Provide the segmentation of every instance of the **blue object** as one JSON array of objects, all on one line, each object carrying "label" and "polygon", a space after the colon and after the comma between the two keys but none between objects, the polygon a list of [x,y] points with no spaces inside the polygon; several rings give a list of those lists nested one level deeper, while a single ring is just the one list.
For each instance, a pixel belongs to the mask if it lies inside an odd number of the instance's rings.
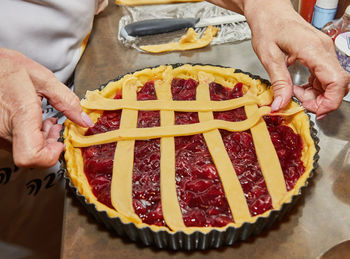
[{"label": "blue object", "polygon": [[322,29],[323,26],[327,23],[333,20],[335,16],[337,9],[338,8],[329,9],[321,8],[316,5],[314,9],[314,11],[312,21],[312,25],[318,29]]}]

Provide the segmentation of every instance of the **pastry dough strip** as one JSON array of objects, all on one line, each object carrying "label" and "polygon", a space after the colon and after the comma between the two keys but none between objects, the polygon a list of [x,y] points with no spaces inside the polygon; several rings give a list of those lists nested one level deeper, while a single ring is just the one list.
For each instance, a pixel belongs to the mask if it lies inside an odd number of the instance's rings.
[{"label": "pastry dough strip", "polygon": [[[257,124],[250,129],[253,139],[257,157],[259,162],[262,173],[264,177],[267,188],[272,200],[272,207],[277,208],[284,197],[287,193],[286,185],[284,179],[283,172],[275,149],[273,144],[268,130],[265,121],[261,119]],[[258,110],[257,105],[248,105],[244,107],[248,117],[253,116]]]},{"label": "pastry dough strip", "polygon": [[[132,203],[132,187],[134,155],[134,148],[135,140],[125,140],[123,141],[118,141],[116,148],[114,157],[112,181],[111,184],[111,198],[112,204],[116,210],[131,220],[136,223],[141,223],[140,218],[135,214]],[[120,126],[121,129],[129,130],[129,128],[137,128],[137,123],[138,111],[133,110],[123,109],[121,117]],[[136,91],[135,78],[131,78],[125,82],[122,91],[122,98],[134,100],[137,98]]]},{"label": "pastry dough strip", "polygon": [[[161,200],[163,217],[168,227],[175,232],[186,228],[184,224],[181,209],[179,203],[176,188],[175,171],[175,146],[174,137],[164,137],[160,139],[160,148],[161,152],[160,159],[160,171],[161,173],[160,178]],[[157,99],[172,100],[171,87],[171,83],[170,78],[162,81],[156,81],[155,84]],[[160,111],[161,126],[174,125],[175,115],[173,111]],[[170,68],[163,73],[171,73],[172,69]]]},{"label": "pastry dough strip", "polygon": [[87,93],[87,98],[81,101],[82,107],[93,110],[117,110],[122,109],[145,110],[145,111],[152,110],[166,110],[170,111],[191,112],[225,111],[235,109],[241,107],[246,104],[254,104],[265,105],[269,103],[262,103],[255,96],[245,95],[242,97],[234,99],[222,101],[206,101],[206,102],[198,100],[192,101],[183,101],[161,100],[155,100],[135,101],[120,99],[112,99],[103,97],[102,95],[94,91]]},{"label": "pastry dough strip", "polygon": [[85,147],[93,145],[110,143],[123,140],[143,140],[164,137],[193,135],[217,129],[224,129],[230,131],[244,131],[249,129],[259,121],[261,117],[270,113],[271,108],[266,106],[265,106],[258,109],[256,113],[246,120],[237,122],[232,122],[220,120],[215,120],[198,123],[184,125],[180,125],[146,128],[120,128],[120,129],[90,136],[84,136],[77,134],[76,130],[72,129],[71,141],[74,147]]},{"label": "pastry dough strip", "polygon": [[[240,223],[250,219],[251,215],[246,201],[244,193],[236,173],[225,147],[220,133],[218,129],[215,129],[211,131],[203,133],[206,143],[214,162],[220,177],[221,181],[233,218],[236,223]],[[210,96],[208,84],[209,74],[202,72],[202,75],[199,75],[199,84],[197,88],[197,93],[196,98],[200,100],[210,100]],[[198,114],[200,122],[209,121],[214,119],[212,112],[199,112]]]},{"label": "pastry dough strip", "polygon": [[[86,129],[78,126],[67,119],[65,123],[66,128],[64,133],[66,148],[65,155],[67,163],[67,169],[74,184],[78,188],[79,192],[83,194],[87,197],[87,201],[95,203],[98,211],[105,210],[110,217],[120,217],[123,223],[128,223],[131,219],[126,219],[123,215],[115,210],[110,208],[99,202],[92,192],[84,173],[81,173],[84,167],[80,149],[74,148],[71,140],[76,138],[85,134]],[[266,99],[272,100],[273,96],[271,89],[266,89],[266,85],[258,80],[252,79],[248,75],[236,72],[231,68],[223,68],[207,66],[196,66],[185,65],[173,69],[173,77],[198,80],[198,72],[201,70],[212,74],[215,78],[215,82],[230,87],[234,86],[238,82],[242,82],[246,90],[257,96],[261,102],[262,95],[268,96]],[[270,114],[275,115],[289,116],[294,114],[297,115],[292,118],[288,119],[288,124],[294,131],[302,136],[304,145],[302,156],[302,161],[306,167],[306,171],[301,177],[292,191],[286,193],[285,197],[280,202],[279,207],[282,203],[291,201],[291,195],[296,194],[304,183],[306,178],[308,177],[312,168],[314,155],[316,151],[313,141],[309,133],[309,119],[305,113],[296,114],[298,112],[302,110],[301,108],[293,110],[298,104],[292,103],[289,109],[282,112],[282,114],[278,113]],[[161,66],[153,69],[145,69],[125,76],[117,82],[110,82],[103,90],[98,91],[100,95],[110,98],[114,97],[116,93],[121,91],[124,84],[130,77],[136,77],[138,87],[149,81],[154,81],[162,79],[162,74],[168,66]],[[214,228],[208,227],[200,228],[198,227],[189,227],[182,230],[186,233],[193,233],[199,231],[206,234]],[[96,121],[101,115],[103,111],[95,111],[93,109],[85,111]],[[151,225],[150,228],[154,231],[164,230],[169,231],[168,228]],[[219,230],[225,229],[229,226],[239,227],[242,224],[237,224],[236,216],[234,213],[235,219],[235,223],[231,223]],[[136,225],[141,228],[147,226],[142,222]],[[256,217],[252,217],[246,222],[255,222]],[[264,217],[270,213],[270,210],[260,215]],[[198,104],[192,101],[194,106]],[[128,109],[128,107],[122,107],[122,109]],[[130,100],[132,103],[136,100]],[[254,109],[258,109],[255,105]],[[249,91],[254,89],[256,91]],[[174,231],[169,232],[174,233]]]},{"label": "pastry dough strip", "polygon": [[198,39],[198,35],[193,28],[189,28],[187,32],[181,39],[179,42],[171,42],[163,44],[151,45],[146,45],[140,46],[140,49],[152,53],[158,53],[172,51],[180,51],[201,48],[208,46],[217,34],[219,29],[213,26],[208,26],[204,32],[202,37]]}]

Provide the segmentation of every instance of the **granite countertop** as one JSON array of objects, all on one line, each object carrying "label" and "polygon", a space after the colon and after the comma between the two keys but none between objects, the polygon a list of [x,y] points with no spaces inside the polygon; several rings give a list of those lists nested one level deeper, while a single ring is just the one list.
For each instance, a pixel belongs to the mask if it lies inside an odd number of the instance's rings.
[{"label": "granite countertop", "polygon": [[[292,211],[279,222],[258,236],[250,238],[246,241],[237,243],[233,245],[214,250],[190,252],[176,252],[151,248],[125,240],[98,224],[71,195],[67,192],[65,203],[62,246],[61,254],[62,258],[164,258],[168,257],[175,258],[189,257],[194,258],[280,258],[315,258],[329,248],[342,241],[350,238],[350,160],[349,156],[350,122],[350,104],[344,102],[338,111],[331,114],[324,119],[316,123],[319,133],[321,151],[318,168],[306,191]],[[122,14],[120,7],[111,3],[107,10],[98,16],[87,48],[77,68],[75,78],[76,93],[81,97],[89,90],[95,89],[100,85],[122,74],[146,67],[172,63],[193,63],[214,64],[235,67],[258,75],[264,78],[269,78],[253,51],[250,41],[244,41],[239,43],[218,45],[198,50],[155,55],[141,53],[134,49],[124,47],[117,41],[118,21]],[[298,65],[291,68],[291,72],[295,81],[300,82],[307,80],[307,71],[302,66]]]}]

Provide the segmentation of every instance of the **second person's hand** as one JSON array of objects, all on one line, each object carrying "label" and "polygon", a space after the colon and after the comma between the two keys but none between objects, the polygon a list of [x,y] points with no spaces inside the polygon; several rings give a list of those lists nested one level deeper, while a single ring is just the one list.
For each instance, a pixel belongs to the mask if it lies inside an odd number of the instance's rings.
[{"label": "second person's hand", "polygon": [[[272,104],[272,110],[276,111],[286,106],[293,94],[301,101],[303,106],[308,110],[316,114],[317,118],[320,119],[330,112],[339,108],[343,98],[348,91],[349,75],[343,70],[338,61],[335,52],[332,40],[326,35],[313,27],[301,18],[293,9],[289,1],[285,0],[280,0],[280,4],[276,4],[272,1],[260,0],[254,6],[252,1],[247,1],[246,10],[247,16],[252,32],[252,44],[256,53],[270,76],[275,98]],[[287,67],[298,60],[309,69],[310,73],[309,81],[306,85],[300,86],[294,86]],[[260,5],[264,3],[264,11]]]},{"label": "second person's hand", "polygon": [[[224,7],[244,14],[251,29],[252,35],[252,45],[258,57],[269,75],[274,92],[274,100],[271,106],[273,111],[283,108],[288,104],[293,94],[301,101],[303,106],[310,111],[316,114],[318,119],[339,108],[343,98],[348,91],[348,86],[350,79],[349,75],[344,71],[338,62],[332,40],[326,35],[316,29],[302,18],[294,9],[290,0],[211,0],[209,1]],[[297,60],[299,61],[309,69],[311,75],[308,83],[300,87],[294,86],[288,69],[289,65],[293,64]]]}]

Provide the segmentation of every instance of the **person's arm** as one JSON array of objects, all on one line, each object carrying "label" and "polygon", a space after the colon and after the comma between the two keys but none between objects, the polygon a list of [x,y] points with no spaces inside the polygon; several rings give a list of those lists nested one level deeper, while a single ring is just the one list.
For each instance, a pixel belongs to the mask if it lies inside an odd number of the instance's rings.
[{"label": "person's arm", "polygon": [[93,125],[92,120],[82,111],[78,97],[56,78],[53,73],[41,65],[18,52],[12,50],[0,48],[0,148],[12,149],[14,162],[17,166],[24,167],[48,167],[54,165],[58,160],[60,153],[63,151],[64,145],[58,141],[59,136],[62,125],[58,125],[56,119],[52,118],[42,121],[41,99],[44,97],[50,101],[50,104],[74,122],[84,127]]},{"label": "person's arm", "polygon": [[[294,9],[290,0],[208,0],[210,2],[245,15],[252,32],[252,45],[258,57],[269,75],[274,91],[274,101],[271,108],[275,111],[286,106],[290,100],[293,94],[300,100],[305,108],[312,112],[316,113],[318,120],[339,107],[343,98],[348,91],[348,85],[350,80],[349,76],[342,68],[337,59],[332,41],[328,36],[316,29],[304,20]],[[294,86],[287,68],[297,60],[308,67],[311,75],[309,79],[309,83],[301,87]]]}]

